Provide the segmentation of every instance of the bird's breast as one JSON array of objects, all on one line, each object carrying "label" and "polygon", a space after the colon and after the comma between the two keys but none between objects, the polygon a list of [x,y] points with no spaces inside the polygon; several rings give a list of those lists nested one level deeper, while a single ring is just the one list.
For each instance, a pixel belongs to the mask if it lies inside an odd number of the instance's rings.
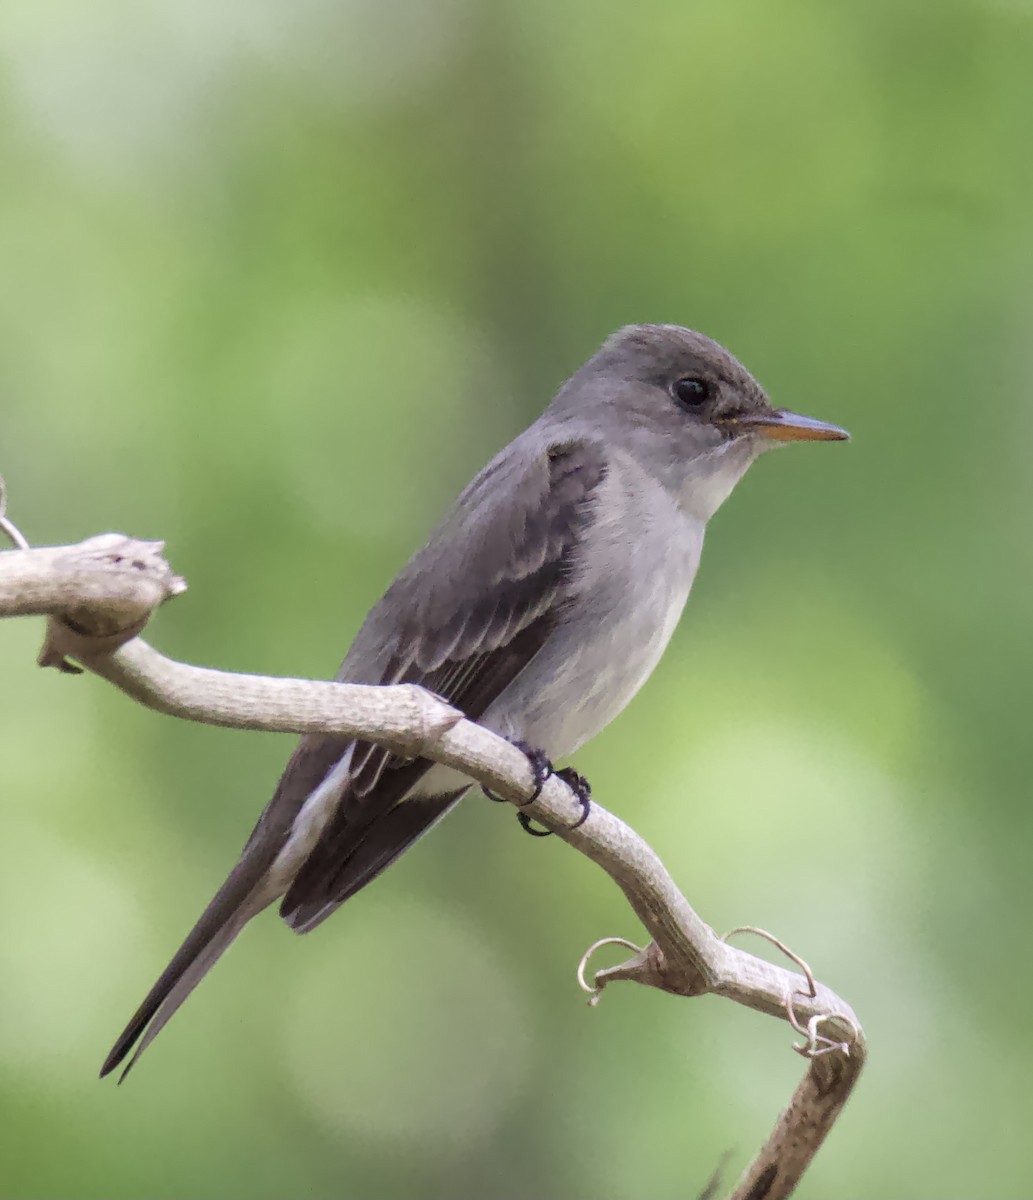
[{"label": "bird's breast", "polygon": [[557,760],[571,754],[613,720],[634,696],[659,662],[681,615],[698,566],[704,529],[702,524],[686,517],[662,488],[612,472],[604,486],[610,490],[599,498],[597,518],[585,538],[573,575],[570,601],[564,616],[537,656],[484,715],[483,722],[506,736],[528,742]]}]

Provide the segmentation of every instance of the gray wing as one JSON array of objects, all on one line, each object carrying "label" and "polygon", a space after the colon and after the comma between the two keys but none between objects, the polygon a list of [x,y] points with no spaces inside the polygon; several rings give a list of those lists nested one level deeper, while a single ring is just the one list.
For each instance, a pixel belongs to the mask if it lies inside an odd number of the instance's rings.
[{"label": "gray wing", "polygon": [[[363,624],[337,678],[362,683],[416,682],[440,695],[475,720],[538,653],[569,601],[577,544],[592,519],[592,500],[607,471],[603,446],[590,440],[574,440],[527,450],[530,432],[501,453],[466,489],[447,518],[404,569]],[[142,1037],[130,1066],[250,918],[274,898],[261,886],[307,798],[347,754],[351,758],[335,813],[295,877],[280,907],[286,921],[301,932],[312,927],[378,874],[452,806],[459,794],[403,800],[432,763],[422,759],[404,761],[371,744],[339,737],[307,736],[301,740],[235,868],[142,1004],[104,1062],[102,1076],[116,1068]]]},{"label": "gray wing", "polygon": [[[429,688],[475,721],[530,662],[551,633],[571,596],[573,555],[591,514],[591,500],[606,470],[601,447],[580,440],[544,449],[530,461],[505,455],[488,466],[460,498],[450,520],[399,576],[360,632],[350,658],[361,657],[369,643],[387,656],[377,682],[413,682]],[[311,929],[374,877],[448,810],[462,792],[417,799],[403,799],[433,764],[428,760],[403,761],[373,744],[357,742],[352,749],[348,786],[334,815],[284,897],[280,913],[298,932]],[[340,758],[340,744],[327,752],[327,769]]]}]

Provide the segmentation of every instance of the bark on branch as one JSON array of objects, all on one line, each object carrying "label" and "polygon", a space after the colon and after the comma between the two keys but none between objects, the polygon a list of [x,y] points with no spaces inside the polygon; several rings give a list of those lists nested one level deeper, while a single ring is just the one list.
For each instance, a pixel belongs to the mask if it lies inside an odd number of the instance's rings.
[{"label": "bark on branch", "polygon": [[[194,721],[238,728],[352,735],[454,766],[512,803],[523,803],[534,788],[526,755],[423,689],[410,685],[375,687],[228,673],[169,660],[137,636],[156,607],[187,587],[162,558],[163,545],[107,533],[74,546],[0,551],[0,617],[35,614],[49,617],[41,664],[70,669],[70,657],[152,710]],[[788,970],[730,945],[696,914],[651,848],[625,823],[594,801],[588,821],[573,830],[581,806],[566,784],[553,776],[535,803],[522,809],[605,870],[620,887],[652,941],[622,965],[594,972],[593,1002],[605,985],[626,979],[685,996],[714,994],[791,1023],[804,1039],[793,1047],[808,1060],[806,1073],[768,1139],[732,1193],[732,1200],[777,1200],[789,1196],[841,1111],[862,1069],[866,1048],[860,1024],[847,1004],[809,974]]]}]

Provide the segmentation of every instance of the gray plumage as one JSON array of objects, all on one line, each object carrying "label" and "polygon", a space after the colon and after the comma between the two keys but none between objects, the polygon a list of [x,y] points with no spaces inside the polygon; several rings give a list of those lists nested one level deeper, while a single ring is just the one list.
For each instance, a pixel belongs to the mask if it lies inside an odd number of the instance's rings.
[{"label": "gray plumage", "polygon": [[[696,573],[707,522],[758,454],[779,441],[842,439],[843,431],[772,408],[759,384],[725,349],[698,333],[674,326],[641,325],[620,330],[566,382],[543,415],[484,467],[364,621],[336,677],[353,683],[420,683],[492,730],[540,749],[552,760],[568,757],[619,713],[654,669],[677,623]],[[248,920],[278,898],[283,919],[298,932],[310,930],[374,877],[454,806],[471,781],[428,760],[402,761],[370,743],[326,736],[303,737],[238,863],[110,1052],[101,1074],[119,1065],[136,1045],[127,1071]]]}]

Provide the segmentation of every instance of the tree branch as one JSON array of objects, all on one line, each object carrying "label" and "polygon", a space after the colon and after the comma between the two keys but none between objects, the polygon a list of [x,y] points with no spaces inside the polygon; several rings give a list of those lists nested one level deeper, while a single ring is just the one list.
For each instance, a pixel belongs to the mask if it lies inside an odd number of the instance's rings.
[{"label": "tree branch", "polygon": [[[427,757],[454,767],[510,802],[524,805],[535,785],[524,753],[416,685],[373,687],[329,682],[235,674],[174,662],[137,637],[154,609],[187,587],[161,557],[162,545],[108,533],[75,546],[0,551],[0,617],[39,613],[50,617],[40,663],[70,669],[69,656],[157,712],[207,724],[298,733],[319,732],[361,737],[413,757]],[[623,892],[653,941],[625,963],[594,973],[593,1002],[612,981],[629,980],[688,997],[711,993],[791,1023],[805,1039],[793,1047],[810,1061],[805,1075],[769,1138],[731,1195],[733,1200],[777,1200],[790,1195],[845,1104],[864,1063],[865,1044],[860,1024],[847,1004],[806,972],[801,975],[731,946],[697,915],[651,848],[625,823],[593,801],[589,819],[576,829],[580,803],[564,782],[551,776],[535,802],[522,809],[605,870]]]}]

